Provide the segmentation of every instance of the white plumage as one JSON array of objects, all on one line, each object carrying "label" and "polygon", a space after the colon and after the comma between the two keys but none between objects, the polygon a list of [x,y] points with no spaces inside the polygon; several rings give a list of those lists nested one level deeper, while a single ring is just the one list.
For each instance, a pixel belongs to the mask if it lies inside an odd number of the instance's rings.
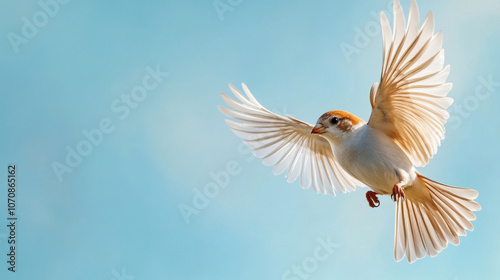
[{"label": "white plumage", "polygon": [[273,167],[273,173],[277,175],[285,172],[290,184],[298,179],[303,188],[312,187],[318,193],[350,192],[357,186],[368,186],[374,191],[368,191],[366,196],[371,207],[378,207],[379,201],[376,195],[390,195],[396,202],[394,256],[397,262],[405,256],[410,263],[427,255],[434,257],[449,243],[458,245],[460,236],[466,235],[466,230],[474,230],[470,221],[475,219],[474,211],[480,210],[480,205],[474,201],[478,194],[475,190],[449,186],[432,180],[420,174],[414,167],[425,166],[436,152],[445,133],[444,125],[449,116],[446,110],[454,100],[446,96],[451,89],[451,83],[446,83],[450,68],[444,65],[444,55],[441,32],[434,33],[434,21],[432,11],[428,15],[419,30],[419,15],[416,2],[412,1],[407,25],[399,2],[394,0],[394,29],[393,33],[385,15],[381,12],[381,21],[383,41],[383,63],[380,81],[373,84],[370,93],[372,112],[368,123],[345,111],[331,111],[322,115],[314,126],[289,116],[284,117],[271,112],[262,106],[243,83],[244,95],[231,85],[231,90],[240,103],[223,94],[221,95],[231,109],[219,106],[221,112],[241,122],[226,120],[232,131],[244,141],[264,164]]},{"label": "white plumage", "polygon": [[242,103],[236,102],[222,93],[222,97],[233,110],[223,107],[219,107],[222,112],[227,115],[243,122],[239,123],[229,120],[225,120],[236,135],[240,137],[253,151],[255,156],[262,159],[263,163],[268,166],[274,166],[273,172],[276,176],[286,171],[286,175],[290,184],[300,177],[300,183],[303,188],[308,188],[312,185],[314,190],[318,193],[329,193],[335,196],[335,191],[344,193],[355,189],[355,185],[363,185],[343,170],[335,160],[331,147],[327,140],[311,134],[313,126],[289,116],[285,117],[273,113],[260,105],[243,83],[243,88],[248,98],[244,97],[237,89],[230,85],[231,90]]}]

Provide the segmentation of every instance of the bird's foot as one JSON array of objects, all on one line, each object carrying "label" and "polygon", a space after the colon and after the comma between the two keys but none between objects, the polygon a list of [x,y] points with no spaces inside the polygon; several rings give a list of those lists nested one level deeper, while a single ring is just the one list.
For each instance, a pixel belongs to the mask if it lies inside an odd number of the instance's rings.
[{"label": "bird's foot", "polygon": [[368,191],[366,194],[366,198],[368,202],[370,207],[373,208],[378,207],[380,204],[380,202],[377,196],[376,197],[377,193],[372,191]]},{"label": "bird's foot", "polygon": [[405,195],[401,185],[398,183],[399,184],[395,184],[392,191],[391,198],[393,201],[397,201],[398,197],[405,198]]}]

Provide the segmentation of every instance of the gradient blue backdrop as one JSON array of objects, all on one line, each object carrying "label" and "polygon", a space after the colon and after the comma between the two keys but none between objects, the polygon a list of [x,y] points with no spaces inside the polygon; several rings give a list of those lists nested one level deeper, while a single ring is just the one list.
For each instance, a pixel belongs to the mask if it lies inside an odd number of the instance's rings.
[{"label": "gradient blue backdrop", "polygon": [[[381,34],[375,27],[355,54],[347,57],[341,50],[342,43],[355,46],[356,29],[371,28],[380,11],[392,6],[391,1],[220,1],[228,10],[219,15],[213,1],[72,1],[60,7],[36,33],[15,50],[9,40],[9,33],[22,34],[23,17],[32,22],[34,16],[43,23],[42,7],[35,1],[2,1],[0,12],[0,66],[1,88],[0,115],[0,194],[0,279],[231,279],[282,279],[286,271],[313,257],[319,238],[330,238],[338,247],[308,275],[309,279],[494,279],[500,276],[499,165],[500,122],[498,113],[500,85],[495,85],[481,101],[474,94],[482,78],[500,82],[500,2],[495,0],[418,1],[422,20],[430,9],[434,11],[437,30],[443,30],[447,64],[451,64],[450,80],[455,85],[449,94],[465,112],[451,111],[452,121],[447,126],[446,139],[428,166],[418,169],[424,174],[443,183],[478,189],[483,210],[478,213],[474,231],[461,239],[460,247],[450,246],[434,259],[427,257],[411,265],[393,260],[394,205],[386,196],[378,209],[369,208],[364,196],[366,189],[333,197],[301,189],[298,183],[288,184],[283,176],[273,176],[270,168],[252,158],[225,124],[217,105],[223,104],[219,92],[230,92],[226,84],[245,82],[263,105],[279,113],[291,115],[312,123],[325,111],[343,108],[367,120],[370,113],[369,88],[379,78],[381,65]],[[107,117],[115,127],[71,173],[64,174],[60,183],[53,169],[53,162],[65,163],[66,146],[74,148],[85,138],[81,130],[93,130]],[[7,196],[6,175],[8,163],[18,164],[17,273],[7,272]],[[124,120],[110,106],[143,82],[148,66],[170,73]],[[178,206],[191,204],[196,192],[214,180],[209,175],[226,169],[227,164],[238,164],[238,174],[231,176],[228,184],[186,223]],[[409,0],[401,2],[407,16]]]}]

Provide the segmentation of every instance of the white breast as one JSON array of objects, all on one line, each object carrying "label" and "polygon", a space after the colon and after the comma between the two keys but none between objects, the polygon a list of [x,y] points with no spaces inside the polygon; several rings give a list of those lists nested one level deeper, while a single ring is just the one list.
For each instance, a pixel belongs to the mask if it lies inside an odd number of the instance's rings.
[{"label": "white breast", "polygon": [[383,194],[390,194],[394,185],[400,181],[411,183],[416,177],[415,169],[410,160],[404,152],[392,139],[368,125],[364,124],[350,132],[346,133],[341,141],[329,141],[333,148],[334,155],[339,163],[348,173],[368,186],[378,193]]}]

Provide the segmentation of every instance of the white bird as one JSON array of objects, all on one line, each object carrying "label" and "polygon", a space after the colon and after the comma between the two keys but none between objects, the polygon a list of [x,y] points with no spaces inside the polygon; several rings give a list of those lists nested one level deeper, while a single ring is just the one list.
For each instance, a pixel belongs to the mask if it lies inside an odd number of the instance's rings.
[{"label": "white bird", "polygon": [[446,109],[454,100],[446,95],[453,85],[446,82],[450,69],[449,65],[443,68],[444,60],[441,31],[434,34],[434,16],[430,11],[420,29],[417,3],[412,0],[407,25],[399,1],[394,0],[394,31],[392,32],[385,14],[381,12],[381,22],[383,41],[383,62],[380,82],[373,84],[370,94],[372,110],[368,123],[348,112],[336,110],[325,113],[318,120],[315,126],[289,116],[280,116],[263,107],[243,83],[244,96],[230,84],[230,88],[240,103],[222,93],[223,100],[234,110],[218,106],[224,114],[242,122],[226,121],[234,133],[241,138],[266,165],[274,166],[273,173],[277,175],[285,172],[289,183],[293,182],[300,177],[300,185],[304,188],[312,187],[317,193],[353,192],[356,186],[367,186],[373,189],[365,194],[370,207],[378,207],[381,203],[376,195],[390,195],[396,204],[394,248],[394,259],[399,262],[405,255],[409,263],[428,255],[433,258],[449,244],[459,245],[459,236],[466,236],[466,230],[473,231],[472,221],[476,218],[473,212],[482,209],[474,200],[479,194],[475,190],[450,186],[432,180],[419,173],[415,168],[426,165],[436,152],[445,133],[444,125],[449,115]]}]

